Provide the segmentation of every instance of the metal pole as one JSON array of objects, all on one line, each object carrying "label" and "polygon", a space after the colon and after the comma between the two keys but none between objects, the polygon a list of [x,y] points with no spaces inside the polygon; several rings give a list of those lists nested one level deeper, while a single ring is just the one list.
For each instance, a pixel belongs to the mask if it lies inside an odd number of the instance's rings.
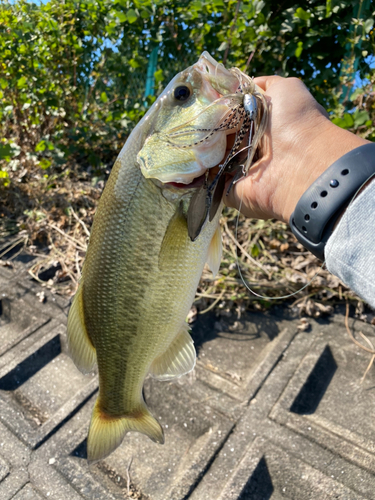
[{"label": "metal pole", "polygon": [[145,96],[146,99],[149,96],[154,96],[155,92],[155,88],[154,87],[155,83],[154,74],[157,68],[158,54],[159,45],[152,50],[152,51],[150,55],[148,64],[146,81]]}]

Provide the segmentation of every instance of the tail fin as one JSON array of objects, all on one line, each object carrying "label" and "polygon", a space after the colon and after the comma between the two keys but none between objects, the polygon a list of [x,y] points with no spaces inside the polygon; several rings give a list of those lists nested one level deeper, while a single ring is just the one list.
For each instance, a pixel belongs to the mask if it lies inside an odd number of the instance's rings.
[{"label": "tail fin", "polygon": [[98,397],[93,410],[87,443],[87,458],[89,463],[94,463],[97,461],[105,458],[119,446],[123,440],[125,435],[129,431],[136,431],[144,434],[157,443],[164,444],[164,435],[163,430],[158,422],[151,414],[144,403],[134,416],[113,417],[104,413],[100,406]]}]

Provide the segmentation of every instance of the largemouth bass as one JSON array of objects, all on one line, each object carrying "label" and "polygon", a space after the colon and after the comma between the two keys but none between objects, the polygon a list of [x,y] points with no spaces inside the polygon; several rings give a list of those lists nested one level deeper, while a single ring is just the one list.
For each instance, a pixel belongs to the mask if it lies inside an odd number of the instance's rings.
[{"label": "largemouth bass", "polygon": [[221,237],[219,225],[222,201],[211,220],[202,221],[199,236],[193,242],[188,233],[187,216],[191,199],[207,180],[212,168],[220,163],[226,155],[227,135],[238,132],[244,122],[244,94],[255,88],[252,80],[237,69],[227,70],[207,53],[203,53],[198,62],[176,76],[169,84],[131,134],[114,165],[96,212],[80,284],[70,311],[68,321],[68,344],[73,361],[82,372],[90,372],[97,362],[99,375],[99,395],[93,410],[87,445],[87,455],[90,462],[104,458],[120,445],[127,431],[139,431],[159,443],[164,443],[163,429],[148,409],[142,395],[144,380],[148,374],[161,380],[170,380],[190,372],[195,366],[196,353],[186,320],[205,262],[216,275],[221,259]]}]

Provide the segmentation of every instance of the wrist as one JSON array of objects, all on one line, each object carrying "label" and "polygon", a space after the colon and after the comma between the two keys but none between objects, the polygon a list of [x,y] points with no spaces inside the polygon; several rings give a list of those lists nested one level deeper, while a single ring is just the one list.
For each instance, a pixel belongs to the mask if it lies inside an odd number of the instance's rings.
[{"label": "wrist", "polygon": [[285,222],[289,222],[290,217],[303,193],[307,190],[326,169],[342,156],[354,149],[368,143],[368,141],[345,130],[338,127],[325,119],[326,123],[321,128],[320,132],[311,139],[305,149],[301,151],[301,155],[298,161],[298,167],[288,181],[288,189],[281,212],[281,219]]},{"label": "wrist", "polygon": [[333,231],[336,223],[346,208],[358,193],[370,180],[375,175],[375,143],[368,142],[343,155],[330,166],[307,190],[298,202],[296,207],[290,218],[290,225],[294,234],[303,246],[323,261],[325,257],[325,246]]}]

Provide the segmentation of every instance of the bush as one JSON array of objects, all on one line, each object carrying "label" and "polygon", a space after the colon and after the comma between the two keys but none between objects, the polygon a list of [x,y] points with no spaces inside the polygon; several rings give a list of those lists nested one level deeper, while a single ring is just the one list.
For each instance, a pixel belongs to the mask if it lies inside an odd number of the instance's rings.
[{"label": "bush", "polygon": [[[152,0],[66,0],[35,4],[26,0],[5,0],[0,6],[0,113],[1,131],[0,154],[1,163],[0,182],[8,186],[14,171],[22,181],[36,167],[43,176],[62,173],[77,167],[97,177],[110,167],[133,126],[142,116],[154,97],[144,98],[148,58],[156,47],[159,55],[153,82],[156,92],[160,91],[174,74],[195,61],[202,50],[209,50],[213,56],[230,66],[235,65],[248,70],[250,53],[256,51],[251,63],[251,75],[274,74],[302,77],[318,100],[329,109],[337,124],[374,139],[374,100],[373,95],[374,69],[368,56],[374,52],[373,16],[363,8],[357,17],[351,1],[309,1],[302,7],[290,0],[282,3],[244,0],[186,0],[180,1]],[[370,82],[355,91],[353,100],[344,100],[342,83],[351,84],[356,70]]]}]

